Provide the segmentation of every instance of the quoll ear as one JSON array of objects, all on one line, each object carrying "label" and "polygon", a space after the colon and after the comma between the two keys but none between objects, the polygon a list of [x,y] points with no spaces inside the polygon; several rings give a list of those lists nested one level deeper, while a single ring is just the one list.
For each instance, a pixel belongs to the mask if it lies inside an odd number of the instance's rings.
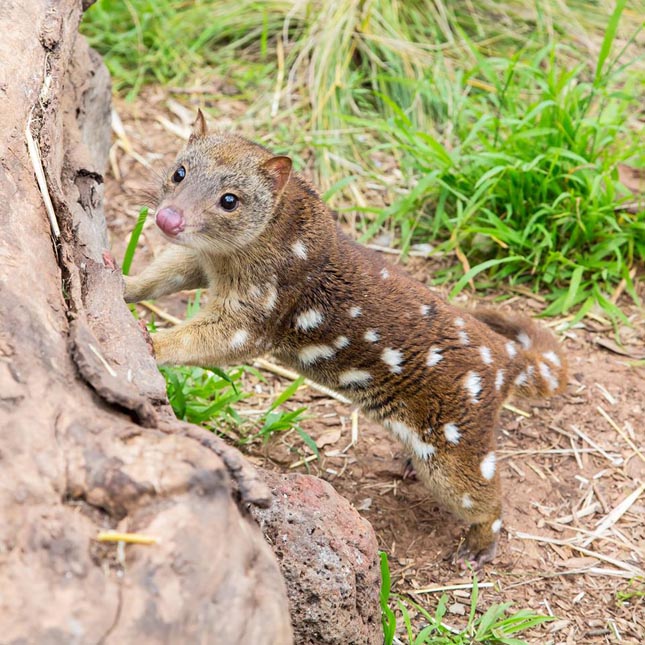
[{"label": "quoll ear", "polygon": [[283,190],[290,177],[292,169],[292,160],[287,156],[275,156],[262,164],[262,167],[272,179],[274,183],[274,190],[279,195]]},{"label": "quoll ear", "polygon": [[189,143],[192,143],[197,140],[206,136],[207,134],[207,126],[206,121],[201,109],[199,109],[195,120],[193,124],[193,129],[190,135],[189,139]]}]

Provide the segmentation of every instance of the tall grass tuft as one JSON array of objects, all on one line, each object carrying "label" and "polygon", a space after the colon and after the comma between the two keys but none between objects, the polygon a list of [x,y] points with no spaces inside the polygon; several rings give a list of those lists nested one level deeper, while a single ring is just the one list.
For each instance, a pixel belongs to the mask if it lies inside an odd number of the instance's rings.
[{"label": "tall grass tuft", "polygon": [[[381,209],[365,229],[364,238],[372,237],[383,225],[399,226],[404,249],[414,239],[445,240],[439,250],[458,249],[479,265],[468,275],[469,279],[485,268],[493,282],[526,283],[546,291],[551,302],[544,314],[563,314],[575,306],[580,317],[597,303],[613,318],[622,316],[610,296],[622,280],[635,302],[639,302],[629,269],[645,258],[645,209],[636,212],[621,208],[621,202],[634,199],[618,179],[618,165],[641,153],[642,143],[629,132],[628,118],[637,96],[638,76],[617,82],[618,61],[609,57],[624,2],[619,2],[606,30],[599,57],[593,66],[583,62],[569,67],[564,62],[573,58],[564,46],[550,44],[531,54],[521,50],[511,58],[486,58],[471,46],[475,64],[454,77],[451,83],[428,75],[418,93],[444,97],[442,128],[433,134],[417,126],[410,106],[397,107],[395,117],[377,125],[399,156],[412,188],[386,209]],[[481,89],[468,88],[467,79],[481,79]],[[467,283],[461,280],[453,296]]]},{"label": "tall grass tuft", "polygon": [[[125,93],[130,98],[135,97],[145,83],[181,83],[194,75],[197,70],[212,66],[221,71],[222,65],[234,61],[239,69],[241,62],[254,69],[259,77],[267,74],[266,49],[267,34],[281,31],[284,16],[292,4],[287,0],[238,0],[234,3],[214,0],[100,0],[89,9],[81,28],[93,46],[103,55],[114,80],[116,91]],[[241,61],[240,52],[245,52]]]}]

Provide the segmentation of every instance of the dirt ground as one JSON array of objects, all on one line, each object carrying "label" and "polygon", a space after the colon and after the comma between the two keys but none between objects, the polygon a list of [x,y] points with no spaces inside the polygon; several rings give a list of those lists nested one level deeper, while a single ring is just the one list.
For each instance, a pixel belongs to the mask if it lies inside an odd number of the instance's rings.
[{"label": "dirt ground", "polygon": [[[513,602],[515,609],[528,608],[557,617],[556,621],[525,636],[529,642],[578,644],[595,643],[642,643],[645,632],[644,570],[645,566],[645,428],[645,314],[617,293],[632,325],[620,328],[622,346],[617,345],[612,326],[602,315],[592,315],[562,335],[570,363],[570,382],[567,394],[547,401],[514,400],[499,419],[499,455],[504,491],[504,523],[498,556],[480,575],[480,582],[492,585],[481,589],[480,608],[495,602]],[[372,523],[383,551],[389,554],[394,591],[407,594],[432,612],[444,586],[470,581],[457,571],[449,559],[465,527],[437,507],[419,482],[402,478],[406,458],[401,446],[379,426],[354,413],[351,407],[306,386],[287,404],[291,407],[307,404],[308,414],[301,427],[317,441],[323,459],[318,462],[295,432],[274,437],[266,444],[255,443],[245,450],[253,462],[276,470],[310,472],[327,480]],[[116,125],[111,170],[107,178],[107,210],[114,256],[120,260],[138,211],[156,185],[155,176],[183,145],[177,134],[184,133],[194,110],[180,107],[199,100],[194,95],[180,104],[158,89],[129,104],[117,102],[115,107],[123,125]],[[267,383],[249,382],[255,396],[239,404],[242,409],[262,409],[288,382],[267,371]],[[145,229],[132,271],[136,273],[162,244],[150,219]],[[450,591],[448,622],[457,627],[465,625],[469,602],[468,590]],[[515,293],[501,306],[538,315],[545,305],[540,297],[527,293]],[[245,107],[232,101],[217,104],[219,127],[228,127]],[[408,267],[415,276],[426,283],[439,262],[453,261],[413,259]],[[156,303],[162,310],[183,317],[187,295],[183,294]],[[566,321],[550,319],[544,323],[558,331]],[[476,301],[493,301],[496,293]]]}]

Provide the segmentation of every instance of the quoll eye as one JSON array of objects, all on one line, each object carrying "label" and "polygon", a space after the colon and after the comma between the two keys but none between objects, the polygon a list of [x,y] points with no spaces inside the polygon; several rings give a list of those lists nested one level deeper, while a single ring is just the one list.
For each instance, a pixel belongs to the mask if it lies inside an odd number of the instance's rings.
[{"label": "quoll eye", "polygon": [[238,197],[231,193],[226,193],[221,197],[220,204],[223,209],[229,212],[235,210],[238,205],[239,201]]},{"label": "quoll eye", "polygon": [[172,178],[173,182],[178,184],[179,183],[185,178],[186,174],[186,170],[184,166],[179,166],[175,171],[173,174]]}]

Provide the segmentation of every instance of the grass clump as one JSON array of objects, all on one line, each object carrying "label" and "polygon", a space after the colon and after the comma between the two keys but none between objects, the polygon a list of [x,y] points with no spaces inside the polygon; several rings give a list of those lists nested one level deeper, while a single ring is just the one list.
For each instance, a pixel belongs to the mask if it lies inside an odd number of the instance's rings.
[{"label": "grass clump", "polygon": [[[250,397],[251,393],[244,389],[243,376],[248,373],[260,381],[266,381],[259,371],[249,366],[239,366],[226,370],[216,367],[203,368],[190,366],[159,366],[160,370],[166,381],[168,398],[177,418],[201,425],[212,431],[228,436],[238,445],[245,445],[257,440],[265,441],[277,433],[294,430],[315,455],[319,456],[315,441],[299,426],[307,408],[301,407],[294,410],[282,409],[283,405],[293,397],[305,380],[302,376],[288,385],[267,408],[254,417],[238,413],[235,405]],[[201,290],[197,290],[187,306],[186,319],[193,317],[200,309]]]},{"label": "grass clump", "polygon": [[[605,35],[602,51],[593,70],[585,62],[568,69],[562,61],[567,58],[566,48],[550,45],[534,53],[519,52],[512,58],[485,58],[471,47],[476,64],[457,76],[445,96],[443,133],[431,134],[419,128],[408,111],[398,107],[395,117],[379,126],[399,155],[413,188],[377,214],[367,227],[363,238],[368,239],[384,225],[399,228],[404,250],[413,239],[443,241],[438,251],[461,250],[471,262],[478,263],[467,279],[488,268],[488,283],[526,284],[545,291],[551,303],[544,314],[563,314],[576,306],[581,316],[597,303],[613,318],[622,316],[610,295],[622,280],[635,302],[639,303],[630,273],[635,262],[645,260],[645,209],[629,212],[620,203],[634,198],[619,181],[618,166],[639,154],[639,146],[626,125],[635,94],[636,77],[619,88],[615,76],[617,61],[608,59],[621,7],[620,2]],[[437,94],[434,79],[427,78],[421,94]],[[480,78],[486,87],[476,91],[467,87],[467,79]],[[461,280],[453,292],[454,296],[468,281]],[[453,269],[444,279],[456,277]]]},{"label": "grass clump", "polygon": [[81,28],[91,44],[103,55],[113,78],[116,92],[124,93],[130,98],[135,97],[146,83],[181,83],[194,74],[196,69],[211,66],[219,67],[227,62],[236,61],[236,68],[240,68],[239,51],[245,51],[244,66],[253,69],[258,78],[268,73],[267,64],[263,59],[266,52],[268,34],[281,30],[283,18],[291,3],[287,1],[272,0],[266,3],[258,0],[238,0],[234,3],[209,0],[99,0],[87,13]]},{"label": "grass clump", "polygon": [[[382,581],[380,599],[385,645],[399,644],[403,642],[397,638],[397,615],[401,617],[407,642],[411,645],[470,645],[474,643],[485,645],[528,645],[516,635],[552,620],[552,617],[536,614],[528,609],[510,613],[512,603],[492,604],[482,615],[477,616],[476,611],[479,597],[477,577],[473,575],[473,583],[469,616],[466,627],[460,630],[446,625],[444,621],[447,612],[448,598],[447,594],[441,595],[433,615],[417,603],[391,591],[391,581],[387,554],[380,552]],[[415,627],[414,623],[428,623],[420,627]]]},{"label": "grass clump", "polygon": [[243,374],[250,373],[259,380],[264,380],[261,374],[252,367],[240,366],[225,370],[218,368],[204,368],[185,366],[160,366],[160,370],[166,381],[167,394],[175,415],[180,419],[195,423],[229,438],[238,446],[246,445],[258,440],[265,441],[278,433],[295,431],[314,454],[319,457],[318,449],[313,438],[299,426],[306,411],[305,406],[290,410],[282,408],[283,404],[290,400],[304,380],[300,378],[288,385],[266,410],[258,411],[258,415],[240,414],[235,406],[252,395],[244,389]]},{"label": "grass clump", "polygon": [[235,411],[233,406],[249,396],[241,388],[242,368],[235,368],[227,372],[217,369],[206,369],[195,367],[170,367],[160,366],[160,371],[166,380],[168,397],[177,418],[197,424],[240,424],[244,421]]}]

